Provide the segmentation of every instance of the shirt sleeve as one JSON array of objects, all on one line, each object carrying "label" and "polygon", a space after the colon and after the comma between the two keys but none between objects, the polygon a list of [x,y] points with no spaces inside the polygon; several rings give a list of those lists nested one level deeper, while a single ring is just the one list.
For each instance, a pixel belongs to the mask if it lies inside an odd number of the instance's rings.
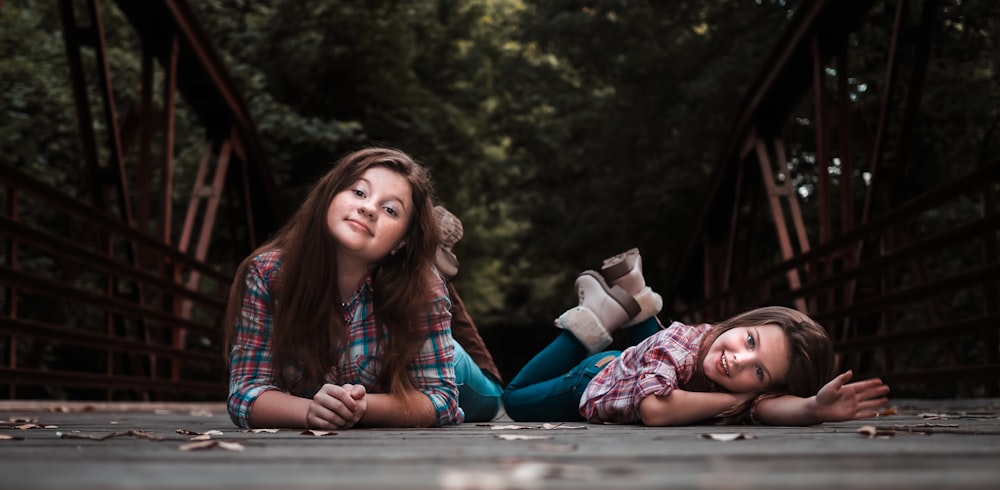
[{"label": "shirt sleeve", "polygon": [[227,406],[230,417],[234,424],[242,428],[249,428],[249,415],[253,404],[263,391],[278,389],[274,381],[271,357],[271,349],[272,313],[270,309],[270,290],[271,278],[267,275],[254,263],[248,270],[246,277],[246,289],[242,301],[241,312],[236,324],[234,339],[230,347],[229,374],[229,393]]},{"label": "shirt sleeve", "polygon": [[659,331],[639,344],[624,351],[620,357],[606,366],[589,384],[581,400],[580,412],[588,420],[594,422],[635,423],[640,421],[639,404],[645,397],[653,395],[667,396],[680,385],[680,380],[688,379],[693,368],[696,353],[687,332],[679,328],[674,330],[667,329]]},{"label": "shirt sleeve", "polygon": [[409,367],[409,373],[416,389],[427,396],[431,401],[435,410],[437,427],[463,422],[463,415],[459,407],[458,390],[456,382],[454,364],[454,347],[451,332],[451,302],[445,288],[444,282],[435,280],[432,293],[433,300],[424,319],[428,337]]}]

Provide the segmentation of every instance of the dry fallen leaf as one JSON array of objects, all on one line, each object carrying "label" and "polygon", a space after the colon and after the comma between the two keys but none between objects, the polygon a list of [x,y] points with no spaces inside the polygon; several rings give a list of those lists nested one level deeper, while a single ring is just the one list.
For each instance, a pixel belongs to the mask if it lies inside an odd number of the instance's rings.
[{"label": "dry fallen leaf", "polygon": [[[529,429],[534,428],[529,426],[517,425],[490,425],[491,429],[494,430],[512,430]],[[488,425],[490,424],[482,424],[484,425]]]},{"label": "dry fallen leaf", "polygon": [[334,431],[308,429],[300,433],[300,435],[324,436],[329,436],[338,435],[338,433]]},{"label": "dry fallen leaf", "polygon": [[504,440],[535,440],[550,439],[552,436],[532,435],[510,434],[498,434],[494,437]]},{"label": "dry fallen leaf", "polygon": [[51,429],[58,428],[58,426],[52,425],[41,425],[33,423],[27,423],[29,424],[24,424],[13,427],[16,429],[22,430],[33,429]]},{"label": "dry fallen leaf", "polygon": [[869,438],[889,438],[895,435],[895,430],[891,429],[880,428],[870,425],[866,425],[859,428],[856,432]]},{"label": "dry fallen leaf", "polygon": [[57,436],[62,439],[80,439],[102,441],[114,438],[128,436],[140,438],[155,441],[162,441],[164,437],[146,432],[135,430],[130,430],[125,432],[117,432],[101,435],[93,435],[74,433],[68,433],[56,432]]},{"label": "dry fallen leaf", "polygon": [[280,429],[274,428],[270,428],[266,429],[262,428],[260,429],[253,429],[249,431],[252,433],[277,433],[281,430]]},{"label": "dry fallen leaf", "polygon": [[886,416],[893,415],[897,414],[897,411],[895,407],[889,407],[879,412],[877,416]]},{"label": "dry fallen leaf", "polygon": [[0,434],[0,440],[9,440],[22,441],[26,438],[19,436],[13,436],[2,434]]},{"label": "dry fallen leaf", "polygon": [[586,427],[582,425],[570,425],[560,424],[544,423],[541,429],[586,429]]},{"label": "dry fallen leaf", "polygon": [[534,429],[554,430],[555,429],[586,429],[586,427],[582,425],[569,425],[561,424],[545,423],[540,426],[531,426],[511,424],[505,425],[481,424],[477,424],[477,426],[487,426],[494,430],[511,430]]},{"label": "dry fallen leaf", "polygon": [[757,437],[753,434],[737,433],[707,433],[700,436],[703,438],[726,442],[738,440],[745,440],[754,439]]},{"label": "dry fallen leaf", "polygon": [[927,419],[945,419],[952,418],[948,414],[944,413],[920,413],[919,417]]},{"label": "dry fallen leaf", "polygon": [[206,441],[197,441],[182,445],[178,448],[182,451],[188,451],[206,449],[212,448],[217,446],[218,441],[212,440]]},{"label": "dry fallen leaf", "polygon": [[245,447],[241,444],[236,442],[222,441],[218,441],[218,445],[220,448],[232,451],[243,451]]},{"label": "dry fallen leaf", "polygon": [[243,451],[245,447],[241,444],[236,442],[231,442],[216,440],[206,440],[204,441],[200,441],[184,444],[178,448],[182,451],[202,450],[206,449],[217,448],[233,451]]},{"label": "dry fallen leaf", "polygon": [[220,436],[224,435],[222,431],[216,430],[211,430],[204,432],[200,432],[194,431],[187,429],[176,429],[175,432],[182,435],[197,435]]}]

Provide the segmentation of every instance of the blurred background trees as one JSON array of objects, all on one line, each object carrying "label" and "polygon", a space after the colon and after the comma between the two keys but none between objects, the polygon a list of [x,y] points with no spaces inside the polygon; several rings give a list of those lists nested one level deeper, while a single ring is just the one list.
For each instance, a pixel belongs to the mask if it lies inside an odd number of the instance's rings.
[{"label": "blurred background trees", "polygon": [[[799,2],[780,0],[590,0],[425,0],[401,2],[382,0],[200,0],[191,3],[249,105],[289,210],[295,207],[311,185],[339,155],[365,144],[382,144],[402,148],[432,168],[439,201],[463,219],[466,235],[455,248],[462,265],[456,284],[485,334],[500,329],[545,325],[575,300],[571,281],[582,269],[598,267],[602,258],[635,246],[642,248],[647,280],[655,288],[668,288],[710,174],[741,98]],[[23,0],[4,4],[0,13],[0,151],[5,162],[27,169],[54,185],[70,187],[79,169],[70,89],[55,1]],[[997,73],[1000,8],[995,1],[941,1],[945,20],[935,35],[930,90],[924,95],[929,122],[921,126],[927,151],[913,156],[955,161],[956,173],[985,154],[996,154],[1000,88]],[[110,59],[121,108],[137,104],[136,36],[110,4],[105,10]],[[854,40],[852,49],[871,54],[869,61],[853,68],[859,106],[872,113],[883,67],[889,32],[870,29]],[[177,172],[194,172],[202,135],[183,129],[191,113],[178,108]],[[805,106],[796,121],[808,133],[811,113]],[[889,3],[877,3],[872,16],[889,16]],[[809,164],[808,150],[793,154],[793,164]],[[806,199],[811,182],[798,183]]]},{"label": "blurred background trees", "polygon": [[637,245],[643,249],[651,283],[668,275],[684,241],[689,219],[701,205],[700,196],[735,107],[788,16],[788,7],[777,2],[482,1],[464,0],[418,2],[289,0],[269,3],[234,1],[198,2],[194,5],[244,91],[291,202],[295,201],[337,155],[360,144],[377,143],[401,147],[433,168],[439,200],[463,220],[467,234],[455,248],[463,265],[457,283],[475,317],[485,327],[545,324],[575,298],[571,284],[578,271],[598,266],[601,258]]}]

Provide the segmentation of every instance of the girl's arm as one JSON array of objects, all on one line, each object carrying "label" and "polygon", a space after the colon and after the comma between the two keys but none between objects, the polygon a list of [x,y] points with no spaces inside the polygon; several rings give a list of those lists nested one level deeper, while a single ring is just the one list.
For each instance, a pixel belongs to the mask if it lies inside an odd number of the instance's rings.
[{"label": "girl's arm", "polygon": [[788,395],[762,399],[756,408],[755,418],[763,424],[804,426],[827,422],[843,421],[877,416],[877,408],[888,404],[887,394],[890,388],[877,378],[849,383],[853,372],[847,371],[827,383],[815,396],[804,398]]},{"label": "girl's arm", "polygon": [[415,390],[404,397],[397,397],[386,394],[368,394],[362,385],[339,385],[327,384],[322,387],[311,400],[275,390],[264,391],[255,401],[250,416],[250,426],[255,427],[269,427],[324,429],[345,429],[360,425],[383,427],[419,427],[432,425],[435,420],[435,410],[429,398]]},{"label": "girl's arm", "polygon": [[715,392],[697,392],[674,389],[669,395],[650,395],[641,400],[639,407],[640,416],[643,424],[647,426],[675,426],[696,423],[717,416],[735,408],[748,400],[754,394],[750,393],[739,394]]},{"label": "girl's arm", "polygon": [[[398,420],[407,420],[411,426],[444,426],[462,422],[462,413],[459,407],[454,361],[454,341],[451,334],[451,303],[442,280],[436,277],[433,292],[435,298],[428,308],[424,321],[429,335],[420,350],[407,368],[414,390],[397,397],[390,397],[384,400],[369,394],[371,417],[362,421],[366,425],[402,425]],[[430,413],[428,422],[428,409]]]},{"label": "girl's arm", "polygon": [[361,418],[359,425],[382,427],[426,427],[433,426],[436,421],[436,413],[435,408],[428,396],[414,390],[403,397],[398,397],[387,394],[367,394],[367,410]]},{"label": "girl's arm", "polygon": [[363,386],[346,384],[341,386],[328,384],[322,387],[312,399],[301,397],[277,390],[269,390],[261,393],[253,403],[249,418],[249,427],[264,428],[280,427],[285,428],[342,429],[356,426],[366,410],[365,390]]}]

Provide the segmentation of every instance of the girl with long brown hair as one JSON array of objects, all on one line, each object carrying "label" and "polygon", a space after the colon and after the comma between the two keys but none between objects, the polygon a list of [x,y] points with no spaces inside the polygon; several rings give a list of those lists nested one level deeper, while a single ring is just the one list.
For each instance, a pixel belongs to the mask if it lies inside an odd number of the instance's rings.
[{"label": "girl with long brown hair", "polygon": [[228,409],[233,422],[240,427],[297,427],[330,429],[358,426],[432,426],[462,422],[455,379],[448,296],[445,283],[432,264],[438,244],[430,178],[425,169],[403,152],[388,148],[367,148],[345,155],[318,181],[294,216],[269,240],[240,264],[231,290],[224,324],[230,364]]},{"label": "girl with long brown hair", "polygon": [[[701,423],[761,423],[781,425],[804,425],[876,416],[877,408],[887,404],[888,387],[877,378],[850,383],[851,371],[835,376],[833,345],[823,327],[798,310],[777,306],[753,309],[716,324],[685,325],[676,321],[664,329],[656,317],[663,300],[645,284],[637,248],[605,260],[600,272],[586,271],[575,280],[580,304],[562,314],[554,323],[565,331],[524,366],[502,394],[506,413],[516,421],[586,421],[668,426]],[[605,351],[615,330],[622,330],[629,347],[623,351]]]}]

